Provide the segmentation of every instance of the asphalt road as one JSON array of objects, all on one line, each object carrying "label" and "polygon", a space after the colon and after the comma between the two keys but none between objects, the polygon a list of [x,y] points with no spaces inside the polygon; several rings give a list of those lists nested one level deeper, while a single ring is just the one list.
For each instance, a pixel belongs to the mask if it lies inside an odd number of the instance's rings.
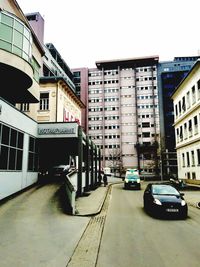
[{"label": "asphalt road", "polygon": [[9,267],[13,266],[18,267],[65,267],[71,256],[75,248],[89,221],[89,218],[85,217],[78,217],[66,215],[63,211],[60,199],[60,184],[47,184],[43,186],[36,186],[15,197],[0,205],[0,267]]},{"label": "asphalt road", "polygon": [[102,238],[96,267],[200,267],[200,232],[199,228],[200,222],[200,210],[193,207],[189,207],[189,217],[185,220],[178,220],[156,219],[146,214],[143,208],[143,194],[144,184],[141,191],[131,190],[124,190],[122,184],[118,184],[113,186]]}]

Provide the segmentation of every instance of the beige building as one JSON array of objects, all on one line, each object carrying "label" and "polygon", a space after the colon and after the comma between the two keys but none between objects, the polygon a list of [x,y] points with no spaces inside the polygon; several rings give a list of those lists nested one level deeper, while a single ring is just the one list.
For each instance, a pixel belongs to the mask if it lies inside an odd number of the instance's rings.
[{"label": "beige building", "polygon": [[158,91],[157,84],[157,70],[158,56],[137,58],[96,62],[97,69],[89,69],[88,76],[88,82],[89,86],[88,95],[88,134],[101,149],[103,158],[102,159],[103,166],[111,168],[113,172],[128,168],[138,168],[144,175],[156,175],[158,168],[158,153],[159,135],[160,133],[159,122]]},{"label": "beige building", "polygon": [[37,122],[71,122],[75,121],[81,125],[81,109],[85,107],[80,100],[75,94],[69,87],[63,78],[59,77],[44,77],[40,79],[40,102],[38,103],[37,116]]},{"label": "beige building", "polygon": [[86,109],[84,105],[75,93],[76,89],[73,80],[73,75],[70,69],[64,60],[56,49],[52,43],[45,44],[43,43],[44,27],[45,22],[41,15],[37,12],[38,13],[31,13],[26,15],[26,17],[42,46],[45,53],[44,56],[40,62],[41,66],[41,70],[38,74],[37,79],[38,84],[36,90],[37,88],[37,97],[38,101],[34,104],[30,104],[29,102],[18,104],[17,106],[20,110],[24,112],[30,117],[38,122],[77,122],[80,126],[82,122],[81,117],[82,109]]},{"label": "beige building", "polygon": [[187,179],[200,180],[200,61],[198,60],[193,67],[189,73],[176,89],[172,96],[174,104],[174,115],[175,119],[174,123],[176,139],[176,145],[178,164],[178,179]]}]

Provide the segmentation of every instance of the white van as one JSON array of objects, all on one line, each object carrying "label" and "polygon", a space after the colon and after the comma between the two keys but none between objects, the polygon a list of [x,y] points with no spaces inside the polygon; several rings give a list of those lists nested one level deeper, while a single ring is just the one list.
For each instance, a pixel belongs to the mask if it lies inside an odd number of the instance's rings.
[{"label": "white van", "polygon": [[108,176],[111,176],[111,171],[110,167],[104,167],[103,169],[104,173]]}]

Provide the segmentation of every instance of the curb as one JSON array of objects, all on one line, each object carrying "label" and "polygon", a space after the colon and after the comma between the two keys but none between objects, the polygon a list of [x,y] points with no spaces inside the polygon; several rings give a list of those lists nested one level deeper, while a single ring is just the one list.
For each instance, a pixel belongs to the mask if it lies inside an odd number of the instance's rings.
[{"label": "curb", "polygon": [[84,217],[90,216],[94,216],[100,213],[102,209],[103,205],[105,201],[109,191],[112,186],[113,185],[117,184],[121,184],[121,182],[117,182],[119,183],[109,183],[107,187],[107,191],[106,189],[103,199],[102,197],[102,201],[96,211],[89,213],[82,214],[78,214],[78,210],[77,212],[76,210],[77,214],[73,215],[75,216]]},{"label": "curb", "polygon": [[107,187],[107,190],[105,192],[104,197],[103,197],[101,202],[99,206],[96,211],[89,213],[82,214],[78,214],[78,211],[76,211],[77,213],[73,216],[85,217],[90,216],[94,216],[100,213],[102,209],[104,203],[110,189],[112,185],[113,184],[109,184]]},{"label": "curb", "polygon": [[200,202],[187,202],[189,206],[190,206],[200,209]]}]

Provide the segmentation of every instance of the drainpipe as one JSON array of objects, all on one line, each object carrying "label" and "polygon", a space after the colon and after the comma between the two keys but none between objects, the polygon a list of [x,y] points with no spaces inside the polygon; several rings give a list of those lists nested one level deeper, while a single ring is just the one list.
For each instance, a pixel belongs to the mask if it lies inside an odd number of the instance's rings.
[{"label": "drainpipe", "polygon": [[56,82],[56,109],[55,118],[55,122],[59,121],[58,120],[57,116],[58,112],[57,110],[58,108],[58,82],[57,78],[55,78]]},{"label": "drainpipe", "polygon": [[78,186],[77,191],[77,195],[80,196],[81,196],[82,192],[82,170],[83,154],[83,137],[82,130],[81,126],[78,126],[78,175],[77,180],[78,178],[77,184]]}]

